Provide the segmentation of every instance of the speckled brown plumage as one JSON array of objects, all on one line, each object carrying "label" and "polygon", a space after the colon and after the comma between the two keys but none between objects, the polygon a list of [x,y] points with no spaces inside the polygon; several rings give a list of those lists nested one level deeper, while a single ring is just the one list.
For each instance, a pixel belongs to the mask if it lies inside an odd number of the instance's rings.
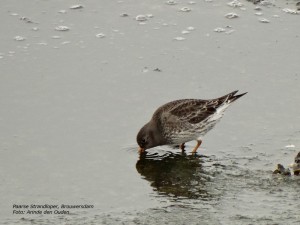
[{"label": "speckled brown plumage", "polygon": [[[225,109],[233,102],[245,94],[235,95],[237,90],[219,98],[207,100],[197,99],[183,99],[170,102],[163,105],[156,110],[153,115],[151,120],[140,130],[137,136],[137,141],[141,149],[141,150],[151,148],[160,145],[167,145],[181,144],[193,140],[198,140],[197,146],[201,138],[204,135],[211,129],[212,129],[222,116]],[[198,147],[193,150],[196,151]]]}]

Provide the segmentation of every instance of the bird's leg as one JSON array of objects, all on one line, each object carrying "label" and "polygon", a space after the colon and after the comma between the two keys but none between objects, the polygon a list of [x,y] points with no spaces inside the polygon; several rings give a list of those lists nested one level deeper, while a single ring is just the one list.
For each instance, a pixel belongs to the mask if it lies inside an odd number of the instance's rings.
[{"label": "bird's leg", "polygon": [[183,153],[185,150],[185,143],[183,143],[179,145],[179,147],[182,151]]},{"label": "bird's leg", "polygon": [[198,148],[199,148],[202,142],[202,140],[197,140],[197,143],[192,152],[192,153],[196,153]]}]

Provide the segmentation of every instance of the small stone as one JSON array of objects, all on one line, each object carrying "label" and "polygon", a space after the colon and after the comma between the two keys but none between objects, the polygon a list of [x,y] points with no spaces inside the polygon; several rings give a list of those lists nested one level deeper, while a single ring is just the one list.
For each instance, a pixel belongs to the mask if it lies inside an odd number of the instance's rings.
[{"label": "small stone", "polygon": [[122,17],[128,17],[130,15],[126,13],[123,13],[119,15]]}]

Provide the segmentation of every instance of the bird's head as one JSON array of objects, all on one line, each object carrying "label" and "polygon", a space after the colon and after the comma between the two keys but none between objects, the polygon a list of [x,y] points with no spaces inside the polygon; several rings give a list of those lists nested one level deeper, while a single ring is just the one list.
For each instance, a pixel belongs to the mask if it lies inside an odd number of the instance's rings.
[{"label": "bird's head", "polygon": [[141,151],[143,151],[150,148],[155,147],[162,144],[160,135],[156,126],[151,120],[150,122],[143,126],[138,133],[136,139]]}]

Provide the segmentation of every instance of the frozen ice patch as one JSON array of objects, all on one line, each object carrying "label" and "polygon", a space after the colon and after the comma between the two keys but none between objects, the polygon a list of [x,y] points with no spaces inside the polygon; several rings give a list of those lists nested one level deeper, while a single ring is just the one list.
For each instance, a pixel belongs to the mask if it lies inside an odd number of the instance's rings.
[{"label": "frozen ice patch", "polygon": [[147,19],[149,18],[145,15],[137,15],[135,19],[137,20],[135,21],[140,21],[141,22],[149,20]]},{"label": "frozen ice patch", "polygon": [[16,36],[15,35],[14,40],[18,41],[22,41],[26,40],[26,38],[22,36]]},{"label": "frozen ice patch", "polygon": [[184,30],[180,33],[185,34],[189,34],[190,32],[191,31]]},{"label": "frozen ice patch", "polygon": [[55,30],[58,31],[68,31],[71,29],[69,27],[65,26],[59,26],[55,27]]},{"label": "frozen ice patch", "polygon": [[103,33],[99,33],[95,35],[97,36],[95,37],[100,38],[104,38],[106,35]]},{"label": "frozen ice patch", "polygon": [[227,30],[221,27],[218,27],[213,30],[218,33],[224,32]]},{"label": "frozen ice patch", "polygon": [[186,39],[183,37],[175,37],[174,40],[178,41],[182,41]]},{"label": "frozen ice patch", "polygon": [[226,4],[229,6],[232,7],[242,7],[243,5],[240,1],[236,0],[234,0]]},{"label": "frozen ice patch", "polygon": [[70,6],[70,9],[80,9],[84,8],[84,6],[79,4],[78,5],[74,5]]},{"label": "frozen ice patch", "polygon": [[176,5],[177,3],[177,2],[173,0],[169,0],[165,3],[168,5]]},{"label": "frozen ice patch", "polygon": [[299,11],[295,9],[284,8],[283,10],[282,8],[282,11],[287,13],[295,15],[300,14],[300,11]]},{"label": "frozen ice patch", "polygon": [[192,9],[188,7],[184,7],[179,10],[182,12],[190,12],[191,10]]},{"label": "frozen ice patch", "polygon": [[290,145],[286,145],[285,148],[295,148],[295,145],[291,144]]},{"label": "frozen ice patch", "polygon": [[238,14],[231,12],[232,13],[228,13],[224,16],[229,19],[238,18],[239,17]]},{"label": "frozen ice patch", "polygon": [[264,23],[270,23],[270,20],[269,20],[265,18],[261,18],[260,17],[259,22]]}]

